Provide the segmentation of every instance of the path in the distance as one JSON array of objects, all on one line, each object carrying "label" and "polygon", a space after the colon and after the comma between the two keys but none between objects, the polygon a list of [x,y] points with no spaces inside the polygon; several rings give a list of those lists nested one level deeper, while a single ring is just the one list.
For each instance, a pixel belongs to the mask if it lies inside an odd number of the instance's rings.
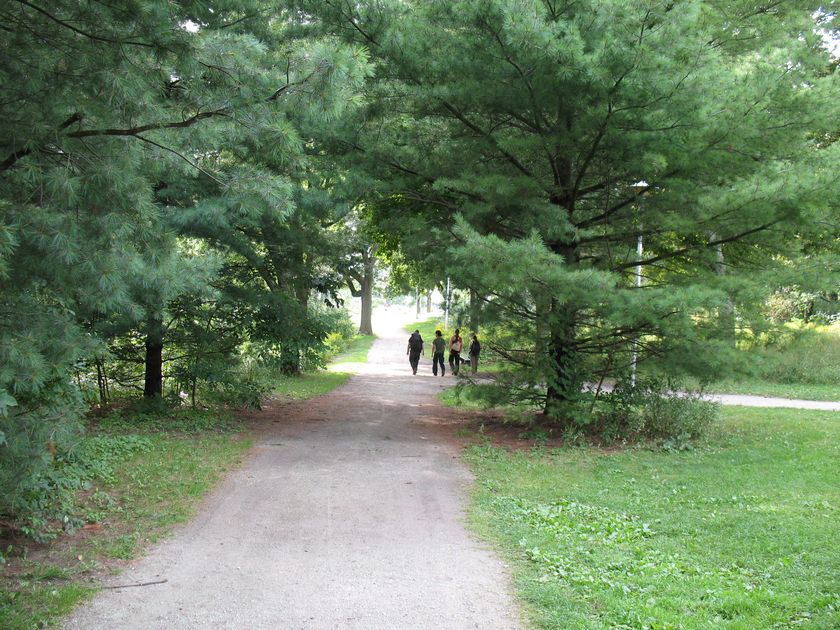
[{"label": "path in the distance", "polygon": [[519,628],[519,612],[509,593],[505,568],[495,555],[469,535],[463,524],[470,478],[455,447],[439,439],[431,423],[453,413],[440,405],[435,396],[449,379],[433,378],[426,359],[419,375],[412,377],[405,355],[407,333],[383,322],[376,328],[380,337],[369,354],[370,363],[344,386],[324,397],[267,410],[275,427],[262,436],[242,469],[228,476],[194,520],[110,582],[114,585],[167,580],[164,584],[105,590],[65,621],[66,628],[335,628],[396,629]]}]

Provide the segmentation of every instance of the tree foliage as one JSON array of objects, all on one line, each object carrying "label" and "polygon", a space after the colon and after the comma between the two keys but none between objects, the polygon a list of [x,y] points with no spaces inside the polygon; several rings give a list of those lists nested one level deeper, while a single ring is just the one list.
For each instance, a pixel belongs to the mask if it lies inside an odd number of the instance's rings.
[{"label": "tree foliage", "polygon": [[[523,388],[542,387],[544,407],[555,418],[571,421],[582,384],[602,377],[627,378],[634,350],[670,374],[692,373],[707,377],[726,364],[734,333],[733,306],[754,302],[762,284],[779,272],[777,262],[812,243],[836,196],[838,147],[817,141],[837,129],[836,68],[832,68],[815,20],[830,30],[831,20],[816,3],[798,2],[766,7],[747,2],[634,3],[623,0],[575,3],[526,0],[445,3],[326,2],[309,8],[334,32],[367,45],[378,64],[364,126],[348,139],[371,172],[379,172],[381,190],[393,203],[381,206],[380,222],[397,226],[407,255],[447,246],[446,271],[485,298],[487,311],[503,326],[517,331],[498,350],[519,364]],[[633,275],[638,265],[644,284],[636,289]]]},{"label": "tree foliage", "polygon": [[17,513],[56,449],[68,448],[92,378],[103,400],[111,388],[144,387],[146,394],[159,395],[164,377],[176,388],[223,381],[244,355],[249,341],[286,342],[278,330],[301,331],[294,340],[298,357],[316,347],[326,335],[322,318],[307,311],[306,296],[327,274],[311,262],[323,244],[316,214],[304,200],[307,142],[312,129],[335,120],[355,102],[356,89],[368,70],[364,50],[325,38],[299,38],[289,31],[286,8],[261,0],[92,3],[5,0],[1,3],[0,80],[4,87],[0,108],[0,417],[0,515]]}]

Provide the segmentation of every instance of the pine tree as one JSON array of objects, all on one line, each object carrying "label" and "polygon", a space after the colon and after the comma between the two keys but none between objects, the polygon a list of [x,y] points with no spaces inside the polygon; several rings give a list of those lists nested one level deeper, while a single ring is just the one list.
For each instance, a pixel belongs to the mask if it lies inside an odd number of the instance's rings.
[{"label": "pine tree", "polygon": [[[183,304],[208,289],[209,276],[193,273],[195,259],[175,240],[169,215],[217,202],[235,212],[252,217],[267,205],[290,218],[288,165],[302,153],[302,126],[328,123],[354,102],[354,87],[366,72],[366,58],[358,48],[327,40],[299,40],[288,29],[285,8],[259,0],[226,2],[134,0],[117,3],[1,1],[0,80],[5,89],[0,104],[0,343],[0,415],[4,420],[0,445],[0,513],[15,513],[23,489],[49,461],[47,444],[81,414],[78,362],[89,359],[101,372],[108,342],[138,334],[144,335],[145,389],[150,396],[160,393],[172,301]],[[309,282],[305,252],[296,261]],[[290,291],[304,292],[304,281]],[[91,335],[107,331],[106,338]]]},{"label": "pine tree", "polygon": [[[779,254],[797,245],[790,235],[811,231],[837,191],[837,146],[819,147],[815,140],[837,126],[836,71],[824,72],[829,62],[814,18],[829,21],[816,3],[799,2],[763,8],[744,2],[639,5],[628,1],[568,3],[527,0],[487,0],[450,3],[324,3],[310,8],[326,28],[369,47],[380,71],[371,85],[368,125],[347,141],[357,148],[358,164],[379,175],[381,191],[393,200],[381,221],[398,226],[408,213],[414,225],[397,229],[404,244],[425,233],[427,245],[454,235],[447,266],[460,283],[486,297],[488,314],[519,334],[498,350],[520,364],[526,391],[542,385],[545,412],[566,420],[583,383],[605,374],[626,378],[634,351],[669,371],[709,375],[731,348],[731,305],[754,297],[753,270],[772,267]],[[633,279],[638,266],[643,280],[639,289]]]}]

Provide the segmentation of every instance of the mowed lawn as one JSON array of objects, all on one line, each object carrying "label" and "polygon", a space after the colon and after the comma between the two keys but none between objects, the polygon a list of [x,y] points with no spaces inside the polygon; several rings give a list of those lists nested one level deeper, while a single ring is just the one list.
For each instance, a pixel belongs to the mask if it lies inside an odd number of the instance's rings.
[{"label": "mowed lawn", "polygon": [[488,445],[470,447],[465,455],[477,477],[470,523],[483,536],[498,545],[512,565],[515,584],[532,624],[544,628],[743,628],[840,628],[840,413],[746,408],[723,409],[724,421],[707,441],[691,451],[562,449],[516,454]]}]

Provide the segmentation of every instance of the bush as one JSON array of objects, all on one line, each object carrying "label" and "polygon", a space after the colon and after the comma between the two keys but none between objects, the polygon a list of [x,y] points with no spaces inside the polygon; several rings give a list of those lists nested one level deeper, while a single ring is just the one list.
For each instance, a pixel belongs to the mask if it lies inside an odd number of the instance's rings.
[{"label": "bush", "polygon": [[612,392],[601,394],[595,404],[591,406],[590,429],[607,441],[643,439],[663,440],[666,445],[682,447],[703,434],[719,417],[719,405],[703,399],[699,392],[682,392],[672,384],[666,385],[656,380],[646,383],[641,383],[635,388],[619,384]]},{"label": "bush", "polygon": [[76,442],[82,426],[77,419],[81,414],[82,408],[81,398],[76,388],[57,385],[45,389],[43,398],[18,401],[19,405],[5,407],[0,417],[2,421],[0,433],[0,524],[18,528],[30,535],[37,537],[46,524],[47,519],[54,517],[55,511],[49,497],[49,488],[52,483],[55,453],[68,450]]},{"label": "bush", "polygon": [[781,383],[830,384],[840,385],[840,326],[834,325],[829,327],[810,325],[798,328],[788,327],[783,335],[778,336],[768,347],[759,350],[759,364],[758,368],[760,376],[769,381]]},{"label": "bush", "polygon": [[325,362],[330,358],[346,350],[356,334],[356,328],[348,313],[345,309],[324,309],[320,311],[319,316],[321,323],[328,332],[325,339],[323,357]]},{"label": "bush", "polygon": [[53,460],[26,480],[12,498],[11,506],[13,518],[8,524],[36,541],[50,540],[64,531],[71,531],[81,525],[82,521],[78,515],[79,505],[77,497],[79,491],[91,488],[95,479],[109,484],[115,480],[115,464],[142,452],[147,452],[151,448],[149,438],[135,435],[83,437],[65,449],[57,451]]}]

